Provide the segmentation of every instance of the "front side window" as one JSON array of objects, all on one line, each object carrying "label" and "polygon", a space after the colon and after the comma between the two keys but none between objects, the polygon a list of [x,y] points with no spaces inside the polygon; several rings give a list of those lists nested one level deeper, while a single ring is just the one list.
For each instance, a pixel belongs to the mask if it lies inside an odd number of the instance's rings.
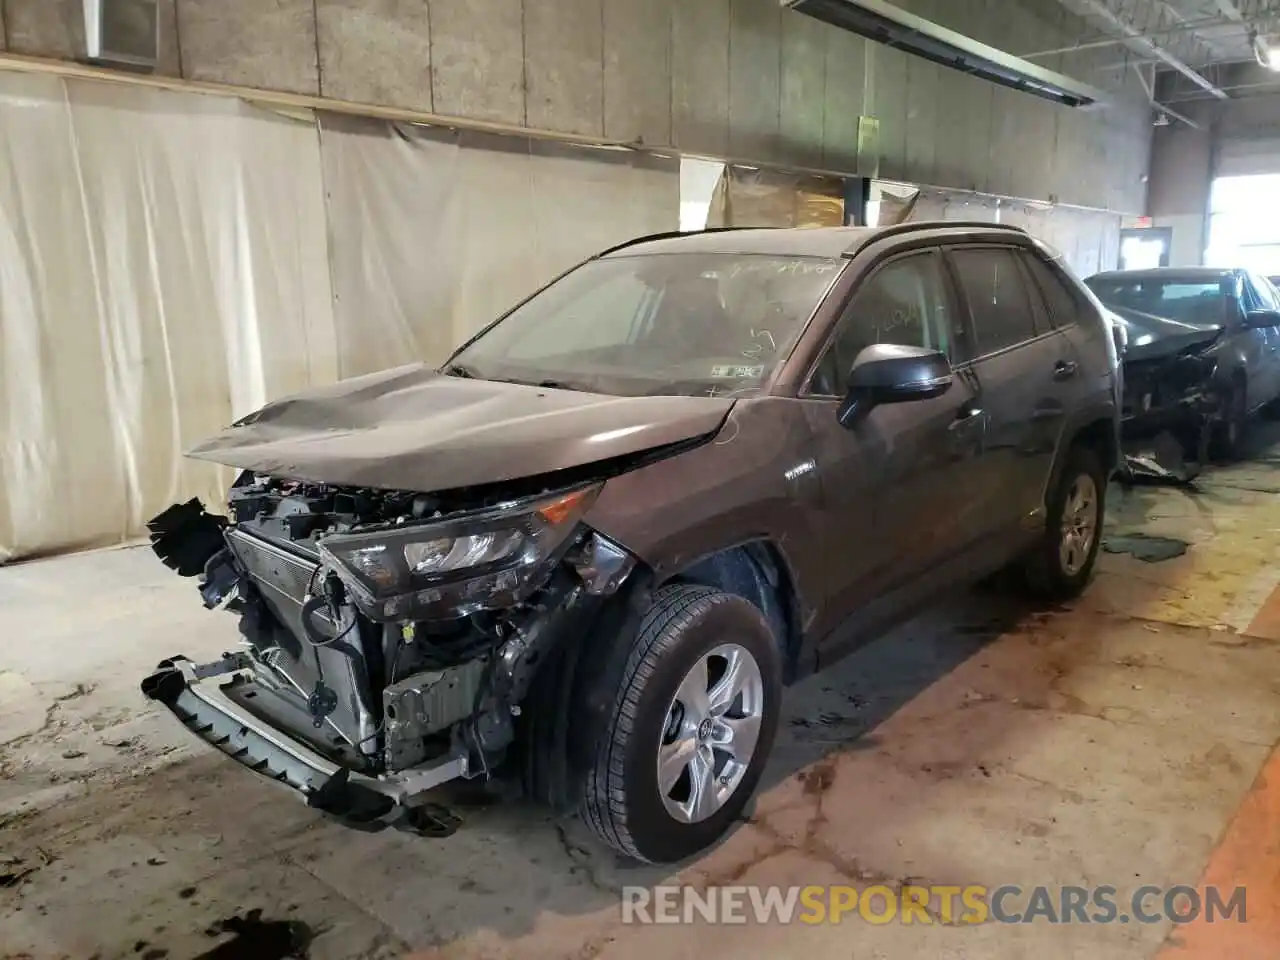
[{"label": "front side window", "polygon": [[590,261],[548,286],[450,359],[445,369],[461,376],[553,386],[626,396],[657,395],[745,396],[758,391],[785,358],[845,264],[842,259],[767,255],[698,253],[616,256]]},{"label": "front side window", "polygon": [[882,267],[860,285],[838,325],[835,338],[821,360],[813,381],[812,392],[826,396],[840,396],[857,355],[866,347],[876,344],[891,344],[921,347],[940,351],[955,359],[958,338],[948,301],[939,258],[932,252],[905,256]]},{"label": "front side window", "polygon": [[952,254],[960,284],[970,308],[977,340],[977,354],[981,357],[1036,337],[1034,311],[1012,250],[998,248],[955,249]]}]

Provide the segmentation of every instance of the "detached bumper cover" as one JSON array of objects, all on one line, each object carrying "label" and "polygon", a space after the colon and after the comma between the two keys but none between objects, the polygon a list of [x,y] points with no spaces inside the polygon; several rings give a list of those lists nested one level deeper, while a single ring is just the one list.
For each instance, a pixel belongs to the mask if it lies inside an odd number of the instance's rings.
[{"label": "detached bumper cover", "polygon": [[245,655],[232,655],[214,663],[199,666],[180,656],[162,662],[141,684],[143,695],[165,705],[188,729],[246,767],[297,792],[311,806],[354,823],[373,823],[426,791],[449,781],[469,776],[467,756],[460,755],[395,774],[373,777],[341,766],[294,737],[258,717],[228,696],[224,689],[254,682],[250,662]]}]

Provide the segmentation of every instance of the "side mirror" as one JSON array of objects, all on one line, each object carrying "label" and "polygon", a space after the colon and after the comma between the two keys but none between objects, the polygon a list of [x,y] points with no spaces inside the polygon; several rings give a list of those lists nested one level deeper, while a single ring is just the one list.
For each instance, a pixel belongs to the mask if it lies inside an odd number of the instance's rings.
[{"label": "side mirror", "polygon": [[875,406],[935,398],[944,394],[952,385],[951,363],[943,353],[925,348],[890,344],[878,344],[864,348],[855,359],[847,381],[847,395],[838,412],[839,422],[846,428],[851,427]]},{"label": "side mirror", "polygon": [[1280,326],[1280,311],[1266,310],[1254,310],[1248,312],[1245,317],[1245,327],[1251,329],[1260,329]]}]

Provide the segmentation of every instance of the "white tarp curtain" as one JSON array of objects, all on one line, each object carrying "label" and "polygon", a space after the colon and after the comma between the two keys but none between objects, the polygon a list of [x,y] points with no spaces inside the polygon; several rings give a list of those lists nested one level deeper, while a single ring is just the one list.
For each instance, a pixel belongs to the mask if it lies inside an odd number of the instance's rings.
[{"label": "white tarp curtain", "polygon": [[415,359],[438,360],[468,333],[586,255],[634,235],[677,227],[678,164],[603,152],[475,137],[362,121],[280,115],[230,98],[0,72],[0,366],[5,401],[0,409],[0,563],[12,558],[118,542],[142,534],[146,520],[174,501],[198,495],[219,506],[229,472],[182,458],[181,451],[274,396]]},{"label": "white tarp curtain", "polygon": [[344,378],[418,359],[441,361],[453,347],[556,275],[605,248],[640,235],[678,229],[679,161],[640,154],[321,114],[322,150],[330,222],[335,312],[338,322],[340,371]]},{"label": "white tarp curtain", "polygon": [[1017,201],[1001,200],[965,192],[922,188],[911,216],[913,220],[955,220],[995,221],[1021,227],[1056,249],[1082,279],[1102,270],[1114,269],[1118,262],[1121,215],[1052,205],[1041,206]]},{"label": "white tarp curtain", "polygon": [[0,72],[0,368],[5,396],[0,415],[0,559],[115,542],[140,534],[147,519],[176,499],[199,495],[216,498],[222,479],[212,466],[184,460],[179,451],[267,398],[335,377],[335,365],[319,154],[315,125],[284,119],[229,99]]}]

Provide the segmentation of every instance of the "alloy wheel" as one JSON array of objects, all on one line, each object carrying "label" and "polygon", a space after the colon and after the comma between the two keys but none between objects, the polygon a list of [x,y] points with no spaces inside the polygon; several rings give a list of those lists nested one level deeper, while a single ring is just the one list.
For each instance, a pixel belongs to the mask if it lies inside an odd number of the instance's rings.
[{"label": "alloy wheel", "polygon": [[1080,474],[1075,479],[1067,495],[1062,514],[1059,550],[1059,559],[1063,573],[1073,578],[1083,570],[1088,562],[1098,530],[1098,492],[1093,478],[1086,474]]},{"label": "alloy wheel", "polygon": [[666,810],[675,819],[684,823],[698,823],[717,813],[732,796],[749,768],[756,749],[764,711],[764,685],[759,664],[751,653],[739,644],[728,642],[700,656],[683,679],[669,707],[657,752],[658,787]]}]

